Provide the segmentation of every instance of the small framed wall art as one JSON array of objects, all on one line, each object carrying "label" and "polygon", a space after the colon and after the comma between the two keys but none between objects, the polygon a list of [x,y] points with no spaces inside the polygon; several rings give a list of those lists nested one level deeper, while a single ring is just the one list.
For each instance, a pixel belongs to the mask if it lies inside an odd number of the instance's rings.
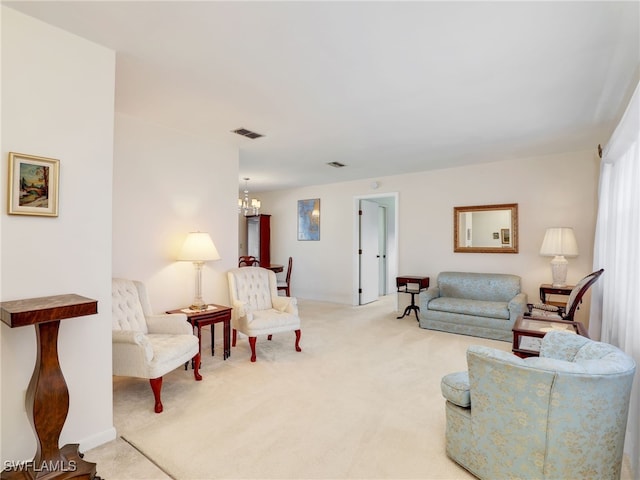
[{"label": "small framed wall art", "polygon": [[504,245],[511,245],[510,229],[506,228],[503,229],[502,228],[500,232],[501,244]]},{"label": "small framed wall art", "polygon": [[320,199],[310,199],[306,200],[298,200],[298,241],[304,241],[310,240],[313,241],[318,241],[320,238]]},{"label": "small framed wall art", "polygon": [[49,158],[10,152],[9,156],[8,193],[8,213],[14,215],[29,215],[58,217],[59,164],[59,160]]}]

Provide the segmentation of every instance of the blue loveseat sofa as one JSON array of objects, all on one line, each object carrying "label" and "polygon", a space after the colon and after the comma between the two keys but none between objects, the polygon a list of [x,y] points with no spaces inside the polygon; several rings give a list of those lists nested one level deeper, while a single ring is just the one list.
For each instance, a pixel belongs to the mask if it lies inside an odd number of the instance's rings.
[{"label": "blue loveseat sofa", "polygon": [[520,277],[516,275],[488,273],[442,272],[437,277],[437,284],[420,293],[419,298],[419,326],[424,328],[505,341],[512,341],[512,328],[516,319],[526,311],[527,297],[521,290]]}]

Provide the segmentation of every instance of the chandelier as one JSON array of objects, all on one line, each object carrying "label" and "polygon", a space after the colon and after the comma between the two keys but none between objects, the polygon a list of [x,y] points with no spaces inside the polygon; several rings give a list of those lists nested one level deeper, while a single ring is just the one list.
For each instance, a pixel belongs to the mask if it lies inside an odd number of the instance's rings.
[{"label": "chandelier", "polygon": [[258,215],[261,204],[260,200],[254,198],[252,199],[249,198],[248,184],[249,178],[245,177],[244,180],[245,181],[244,196],[238,199],[238,208],[239,212],[245,216],[254,215]]}]

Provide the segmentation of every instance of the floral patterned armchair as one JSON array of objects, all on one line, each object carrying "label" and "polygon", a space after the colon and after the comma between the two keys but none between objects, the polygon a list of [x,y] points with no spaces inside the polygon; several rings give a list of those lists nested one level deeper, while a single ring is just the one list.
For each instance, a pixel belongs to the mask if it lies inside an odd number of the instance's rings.
[{"label": "floral patterned armchair", "polygon": [[449,457],[481,479],[573,479],[581,478],[618,479],[620,475],[630,395],[635,366],[634,360],[616,347],[570,333],[557,331],[545,335],[539,357],[522,359],[510,353],[482,346],[471,346],[467,352],[468,371],[449,374],[442,379],[441,388],[446,401],[446,452]]}]

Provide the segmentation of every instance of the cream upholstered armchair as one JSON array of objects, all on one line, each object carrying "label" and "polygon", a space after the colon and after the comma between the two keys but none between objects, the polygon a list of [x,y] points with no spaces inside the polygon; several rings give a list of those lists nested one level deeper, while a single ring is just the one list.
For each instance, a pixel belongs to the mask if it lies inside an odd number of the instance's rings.
[{"label": "cream upholstered armchair", "polygon": [[616,480],[620,478],[624,442],[635,363],[633,358],[614,346],[564,331],[551,331],[543,337],[540,357],[520,358],[508,352],[478,345],[469,347],[467,354],[468,372],[456,372],[443,377],[441,386],[446,402],[446,454],[480,479],[535,479],[539,480],[582,479]]},{"label": "cream upholstered armchair", "polygon": [[251,361],[256,362],[256,336],[266,334],[271,341],[271,334],[288,331],[294,331],[296,336],[295,345],[296,351],[301,352],[299,344],[301,335],[300,322],[296,298],[277,296],[277,280],[274,271],[259,267],[242,267],[228,271],[229,293],[233,309],[232,324],[233,331],[232,346],[236,345],[237,330],[248,336],[252,354]]},{"label": "cream upholstered armchair", "polygon": [[114,278],[112,282],[112,317],[113,375],[143,378],[149,379],[155,399],[155,412],[160,413],[163,409],[161,398],[162,376],[194,358],[194,376],[197,381],[203,379],[199,372],[200,358],[198,338],[194,335],[192,327],[186,320],[186,315],[178,314],[152,314],[145,287],[141,282]]}]

